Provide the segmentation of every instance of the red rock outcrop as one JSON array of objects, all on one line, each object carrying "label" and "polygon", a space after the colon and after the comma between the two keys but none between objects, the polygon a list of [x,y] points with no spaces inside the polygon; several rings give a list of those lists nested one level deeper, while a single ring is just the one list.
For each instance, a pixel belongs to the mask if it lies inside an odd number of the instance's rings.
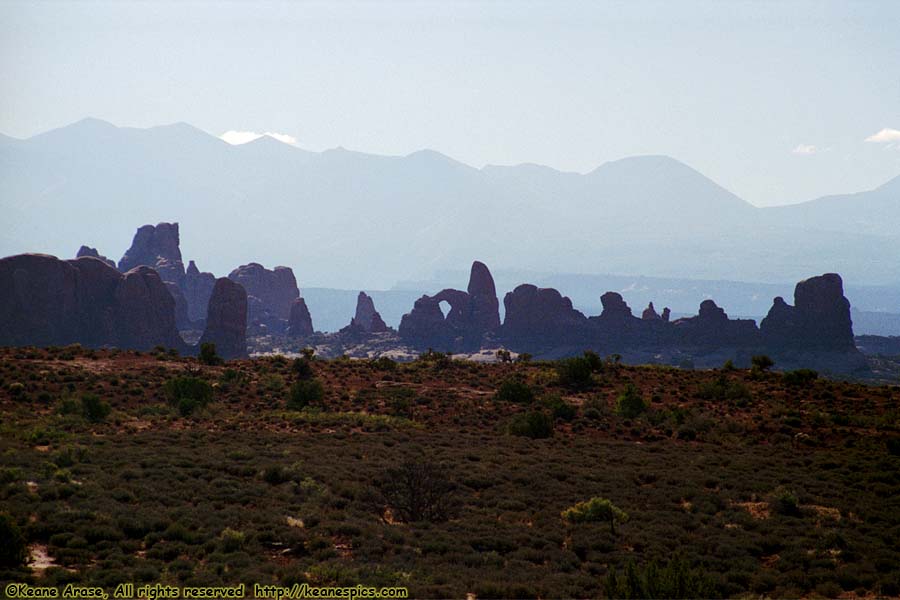
[{"label": "red rock outcrop", "polygon": [[302,297],[294,300],[291,307],[287,330],[286,332],[288,336],[297,338],[311,336],[314,332],[311,316],[304,299]]},{"label": "red rock outcrop", "polygon": [[522,284],[504,296],[505,318],[501,331],[501,339],[509,341],[518,349],[528,350],[537,347],[559,344],[569,346],[580,343],[586,334],[587,318],[580,312],[574,309],[571,300],[552,288],[539,288],[530,284]]},{"label": "red rock outcrop", "polygon": [[[400,337],[408,343],[421,347],[431,347],[442,350],[463,351],[478,349],[487,335],[500,329],[499,306],[493,279],[486,265],[475,260],[471,269],[467,292],[450,288],[442,290],[433,296],[424,296],[415,302],[413,310],[402,317],[399,329]],[[440,308],[440,302],[446,302],[450,308],[445,318]]]},{"label": "red rock outcrop", "polygon": [[247,357],[246,331],[247,327],[247,293],[241,285],[227,278],[220,278],[216,280],[208,305],[206,326],[199,343],[214,343],[218,355],[226,359]]},{"label": "red rock outcrop", "polygon": [[270,271],[258,263],[249,263],[234,270],[228,275],[229,279],[243,286],[248,296],[248,323],[255,326],[261,325],[278,330],[284,329],[290,316],[291,305],[301,295],[291,268],[279,266]]},{"label": "red rock outcrop", "polygon": [[186,348],[175,327],[174,300],[155,271],[145,267],[134,269],[124,275],[98,258],[86,257],[65,261],[46,255],[27,254],[0,259],[0,345],[60,345],[79,343],[91,347],[107,346],[143,350],[151,349],[157,345],[182,350]]},{"label": "red rock outcrop", "polygon": [[340,331],[346,332],[375,333],[385,332],[389,329],[376,309],[372,298],[364,292],[360,291],[358,295],[355,316],[351,319],[351,323]]},{"label": "red rock outcrop", "polygon": [[181,287],[185,272],[179,245],[180,241],[178,223],[160,223],[156,225],[144,225],[138,229],[129,248],[119,262],[118,267],[120,271],[124,272],[141,265],[149,266],[158,272],[162,280],[175,283]]},{"label": "red rock outcrop", "polygon": [[806,351],[846,352],[855,350],[849,301],[844,296],[841,276],[831,273],[807,279],[796,284],[794,295],[795,305],[790,307],[781,297],[775,298],[771,309],[760,325],[763,339],[767,347],[773,348],[802,349]]},{"label": "red rock outcrop", "polygon": [[200,271],[192,259],[186,270],[182,290],[187,303],[188,318],[193,322],[205,321],[209,302],[216,279],[212,273]]},{"label": "red rock outcrop", "polygon": [[89,257],[97,258],[112,267],[116,269],[116,263],[105,256],[99,254],[98,249],[83,245],[82,245],[76,253],[76,258]]}]

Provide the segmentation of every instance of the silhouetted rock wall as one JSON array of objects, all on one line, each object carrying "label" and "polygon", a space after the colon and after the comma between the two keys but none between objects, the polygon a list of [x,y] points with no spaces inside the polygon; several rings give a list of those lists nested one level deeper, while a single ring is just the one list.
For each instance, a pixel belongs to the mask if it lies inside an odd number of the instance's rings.
[{"label": "silhouetted rock wall", "polygon": [[246,333],[247,327],[247,293],[241,285],[226,278],[218,278],[215,283],[208,305],[206,325],[204,332],[200,340],[200,344],[214,342],[218,354],[223,358],[228,359],[247,357]]}]

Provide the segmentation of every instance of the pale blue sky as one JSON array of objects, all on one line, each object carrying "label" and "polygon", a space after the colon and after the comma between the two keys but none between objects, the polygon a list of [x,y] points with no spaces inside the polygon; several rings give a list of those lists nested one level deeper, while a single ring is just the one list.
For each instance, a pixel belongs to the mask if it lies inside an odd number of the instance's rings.
[{"label": "pale blue sky", "polygon": [[399,2],[325,3],[3,2],[0,6],[0,132],[22,138],[93,115],[120,125],[144,127],[183,120],[216,135],[229,130],[272,131],[296,137],[299,146],[316,151],[337,146],[374,153],[406,154],[427,146],[474,166],[536,162],[564,170],[588,171],[606,161],[637,154],[666,154],[682,160],[756,205],[771,205],[872,188],[900,174],[900,141],[866,142],[866,138],[884,129],[900,130],[900,2],[670,2],[611,3],[538,2],[436,3]]}]

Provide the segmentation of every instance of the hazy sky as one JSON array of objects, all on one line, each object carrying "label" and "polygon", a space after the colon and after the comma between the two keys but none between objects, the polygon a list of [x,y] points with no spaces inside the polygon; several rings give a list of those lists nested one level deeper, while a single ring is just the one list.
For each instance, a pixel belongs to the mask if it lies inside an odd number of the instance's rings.
[{"label": "hazy sky", "polygon": [[90,116],[139,127],[185,121],[218,136],[228,130],[272,132],[295,138],[299,146],[315,151],[338,146],[375,153],[406,154],[428,146],[474,166],[533,162],[585,173],[606,161],[637,154],[667,154],[684,161],[756,205],[796,202],[826,194],[872,189],[900,172],[900,2],[672,2],[614,3],[534,2],[434,3],[400,2],[258,3],[0,2],[0,132],[22,138]]}]

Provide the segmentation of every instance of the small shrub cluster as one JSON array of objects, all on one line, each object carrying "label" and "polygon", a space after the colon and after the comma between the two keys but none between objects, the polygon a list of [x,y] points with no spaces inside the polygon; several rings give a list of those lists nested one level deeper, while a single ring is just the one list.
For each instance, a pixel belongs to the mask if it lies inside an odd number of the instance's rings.
[{"label": "small shrub cluster", "polygon": [[163,393],[169,404],[177,408],[181,416],[190,416],[196,409],[205,407],[213,400],[214,390],[208,382],[193,376],[180,376],[167,381],[163,387]]}]

